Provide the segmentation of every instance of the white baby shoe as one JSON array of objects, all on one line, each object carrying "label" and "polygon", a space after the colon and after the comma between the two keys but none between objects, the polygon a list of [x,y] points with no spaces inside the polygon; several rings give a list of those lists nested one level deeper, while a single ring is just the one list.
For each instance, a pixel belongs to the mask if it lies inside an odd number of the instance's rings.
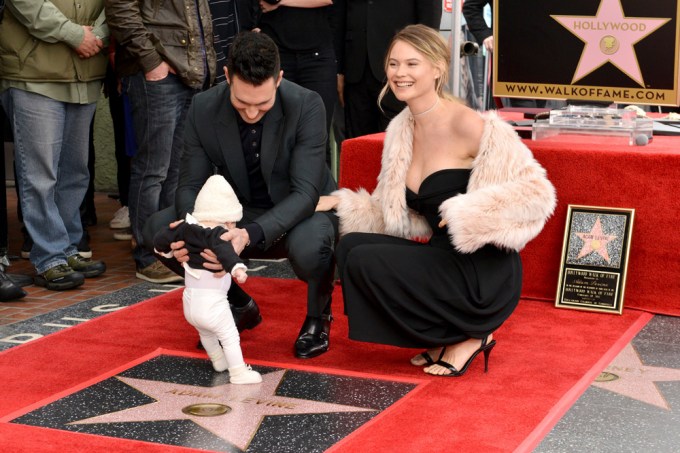
[{"label": "white baby shoe", "polygon": [[229,368],[230,382],[232,384],[254,384],[263,382],[260,373],[251,369],[250,365],[243,364],[235,367]]}]

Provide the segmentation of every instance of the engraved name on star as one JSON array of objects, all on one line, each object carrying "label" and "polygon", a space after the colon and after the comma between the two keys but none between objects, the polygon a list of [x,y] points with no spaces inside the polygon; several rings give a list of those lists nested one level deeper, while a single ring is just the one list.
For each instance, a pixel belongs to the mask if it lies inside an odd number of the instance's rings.
[{"label": "engraved name on star", "polygon": [[671,410],[670,406],[654,382],[680,381],[680,370],[671,368],[648,366],[644,365],[639,356],[632,345],[628,344],[604,371],[617,375],[619,379],[601,382],[595,382],[591,385],[623,395],[666,410]]},{"label": "engraved name on star", "polygon": [[607,244],[618,237],[617,236],[604,234],[602,228],[599,215],[596,219],[595,223],[590,232],[585,232],[583,233],[579,232],[575,233],[584,243],[584,244],[577,257],[579,259],[593,252],[597,253],[610,264],[611,261],[607,249]]},{"label": "engraved name on star", "polygon": [[607,62],[611,63],[641,86],[645,86],[635,51],[634,45],[671,20],[670,18],[652,18],[630,17],[625,16],[620,0],[602,0],[595,16],[574,16],[550,15],[554,19],[585,43],[578,66],[572,80],[572,84],[599,68]]},{"label": "engraved name on star", "polygon": [[[377,411],[372,409],[279,396],[275,392],[285,374],[286,370],[264,374],[262,384],[240,385],[228,384],[212,387],[185,385],[117,376],[119,380],[156,400],[156,402],[73,422],[69,424],[91,424],[189,419],[219,437],[245,451],[256,433],[265,416],[350,412],[362,412]],[[232,410],[225,414],[212,417],[196,416],[181,412],[184,407],[200,403],[217,403],[229,406]]]}]

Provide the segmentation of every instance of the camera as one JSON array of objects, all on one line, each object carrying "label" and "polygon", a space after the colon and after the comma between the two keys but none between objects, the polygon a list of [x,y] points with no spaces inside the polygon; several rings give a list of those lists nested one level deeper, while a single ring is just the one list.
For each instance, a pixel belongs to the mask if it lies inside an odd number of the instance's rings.
[{"label": "camera", "polygon": [[470,41],[465,41],[461,43],[460,48],[460,55],[461,57],[466,56],[472,56],[477,54],[479,50],[479,46],[476,42]]}]

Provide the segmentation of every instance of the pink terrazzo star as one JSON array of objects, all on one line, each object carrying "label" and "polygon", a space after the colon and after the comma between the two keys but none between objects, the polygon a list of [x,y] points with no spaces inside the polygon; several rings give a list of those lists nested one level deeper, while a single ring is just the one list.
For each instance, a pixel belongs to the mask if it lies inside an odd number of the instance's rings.
[{"label": "pink terrazzo star", "polygon": [[617,375],[620,379],[603,382],[595,382],[591,385],[607,390],[665,409],[670,410],[668,403],[655,384],[655,382],[674,381],[680,381],[680,370],[670,368],[645,366],[632,345],[628,344],[607,368],[605,371]]},{"label": "pink terrazzo star", "polygon": [[645,86],[635,51],[634,44],[651,34],[672,19],[668,18],[651,18],[625,17],[620,0],[602,0],[595,16],[567,16],[551,15],[557,21],[585,43],[583,51],[577,68],[573,77],[572,84],[608,62],[610,62],[643,87]]},{"label": "pink terrazzo star", "polygon": [[[276,390],[287,371],[285,370],[264,374],[262,384],[240,385],[227,384],[213,387],[194,386],[140,379],[117,377],[122,382],[157,400],[157,402],[77,421],[70,424],[90,424],[189,419],[221,438],[235,445],[242,450],[246,450],[264,417],[281,415],[375,411],[371,409],[294,398],[275,395]],[[212,417],[203,417],[186,414],[181,411],[184,407],[199,403],[217,403],[229,406],[233,410],[225,414]]]},{"label": "pink terrazzo star", "polygon": [[584,243],[584,244],[577,257],[579,259],[593,252],[597,253],[610,264],[610,258],[607,249],[607,244],[618,237],[615,235],[607,235],[603,233],[600,217],[598,216],[594,225],[590,232],[580,233],[579,232],[575,233]]}]

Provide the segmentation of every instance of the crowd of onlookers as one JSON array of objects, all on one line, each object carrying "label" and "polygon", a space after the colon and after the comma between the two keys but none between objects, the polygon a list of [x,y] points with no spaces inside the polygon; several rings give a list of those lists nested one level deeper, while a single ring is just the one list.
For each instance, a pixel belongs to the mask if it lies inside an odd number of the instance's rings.
[{"label": "crowd of onlookers", "polygon": [[[240,31],[253,30],[269,35],[278,47],[284,78],[318,93],[323,101],[327,131],[331,130],[334,113],[343,130],[335,129],[336,140],[382,131],[404,105],[388,95],[379,108],[376,101],[384,82],[384,54],[394,33],[410,23],[422,23],[438,29],[443,9],[440,0],[387,1],[319,0],[199,0],[195,2],[136,0],[100,0],[89,2],[7,0],[0,32],[0,98],[14,143],[15,173],[24,240],[20,253],[36,267],[34,283],[56,291],[80,286],[85,279],[105,273],[105,263],[92,257],[86,227],[95,223],[92,126],[96,104],[103,91],[108,100],[114,132],[120,207],[110,224],[116,239],[132,241],[137,278],[159,283],[177,281],[182,278],[162,264],[143,242],[143,227],[151,215],[174,204],[181,156],[184,148],[183,130],[187,111],[195,95],[225,80],[225,67],[233,39]],[[24,296],[14,274],[10,279],[1,268],[0,301]],[[326,162],[330,164],[330,138],[326,146]]]}]

